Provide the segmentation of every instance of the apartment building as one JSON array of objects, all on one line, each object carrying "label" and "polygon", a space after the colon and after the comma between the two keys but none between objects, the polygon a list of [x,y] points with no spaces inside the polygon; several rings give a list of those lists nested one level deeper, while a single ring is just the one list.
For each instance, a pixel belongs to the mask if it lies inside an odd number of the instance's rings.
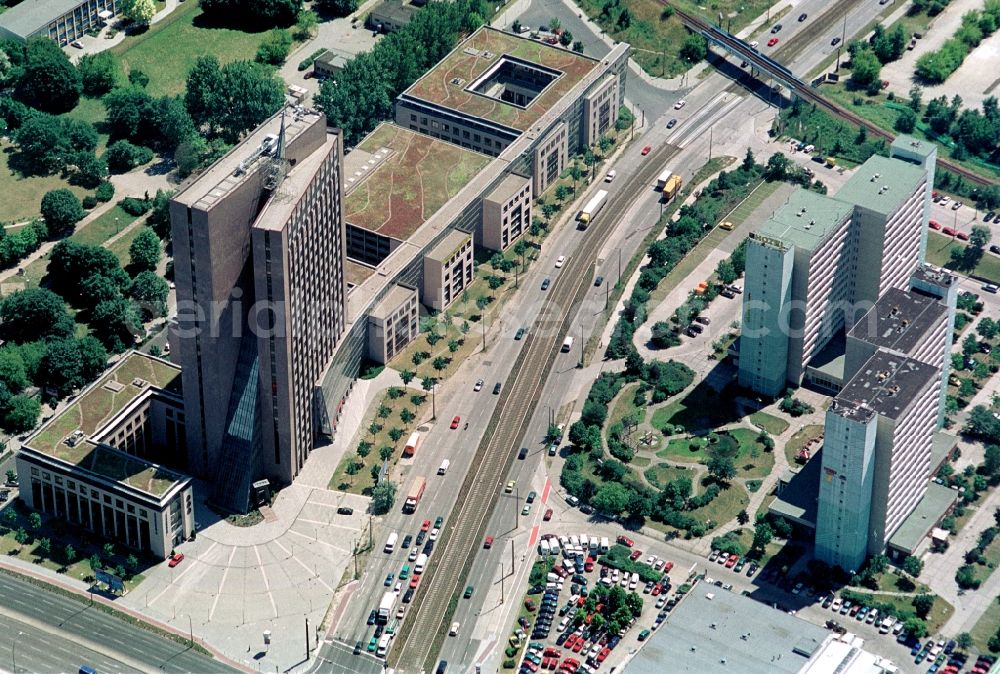
[{"label": "apartment building", "polygon": [[435,311],[442,311],[448,308],[472,282],[474,274],[473,259],[473,236],[458,229],[450,233],[423,257],[423,303]]},{"label": "apartment building", "polygon": [[481,224],[476,233],[476,240],[481,247],[496,251],[504,251],[530,229],[532,218],[532,203],[533,193],[531,180],[523,176],[511,173],[491,192],[484,197]]},{"label": "apartment building", "polygon": [[805,190],[797,190],[757,232],[752,233],[748,245],[739,363],[739,385],[770,396],[780,396],[791,381],[798,381],[811,357],[826,344],[835,332],[843,328],[850,300],[852,267],[850,258],[852,209],[849,205]]},{"label": "apartment building", "polygon": [[24,442],[16,457],[21,499],[26,506],[139,552],[163,559],[194,531],[192,479],[166,466],[184,464],[185,425],[180,368],[166,360],[130,351]]},{"label": "apartment building", "polygon": [[275,485],[289,484],[309,455],[316,435],[335,403],[328,400],[318,385],[345,327],[345,233],[341,210],[342,150],[340,134],[328,130],[324,115],[300,108],[289,108],[268,119],[228,153],[178,192],[170,202],[179,313],[172,341],[183,367],[187,439],[187,469],[214,482],[214,501],[236,512],[248,508],[251,483],[265,476]]},{"label": "apartment building", "polygon": [[848,377],[843,370],[843,333],[871,309],[889,289],[908,289],[911,277],[922,263],[922,243],[925,239],[926,219],[925,203],[933,174],[933,157],[928,158],[929,166],[874,155],[861,166],[835,197],[824,197],[800,190],[755,233],[748,244],[742,332],[738,347],[740,384],[763,395],[778,396],[787,386],[812,381],[823,388],[837,390]]},{"label": "apartment building", "polygon": [[938,368],[886,350],[879,350],[867,361],[833,401],[827,413],[817,514],[815,547],[817,559],[850,571],[859,570],[868,555],[882,552],[888,540],[912,511],[926,491],[929,477],[933,437],[937,422],[941,382]]}]

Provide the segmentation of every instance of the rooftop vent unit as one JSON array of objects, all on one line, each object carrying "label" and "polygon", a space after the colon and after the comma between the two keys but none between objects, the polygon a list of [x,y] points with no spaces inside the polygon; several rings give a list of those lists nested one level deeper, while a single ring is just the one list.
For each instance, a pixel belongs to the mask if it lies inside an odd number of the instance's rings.
[{"label": "rooftop vent unit", "polygon": [[450,83],[453,85],[460,86],[464,84],[465,80],[461,78],[451,78]]},{"label": "rooftop vent unit", "polygon": [[82,430],[76,430],[68,436],[65,440],[65,444],[72,448],[78,444],[84,439],[85,435]]},{"label": "rooftop vent unit", "polygon": [[890,374],[888,370],[884,370],[877,373],[876,378],[879,383],[883,382],[888,378]]},{"label": "rooftop vent unit", "polygon": [[484,59],[490,59],[494,58],[495,54],[489,51],[485,51],[480,54]]},{"label": "rooftop vent unit", "polygon": [[141,389],[148,386],[148,382],[146,380],[137,377],[137,378],[133,379],[131,383],[134,386]]}]

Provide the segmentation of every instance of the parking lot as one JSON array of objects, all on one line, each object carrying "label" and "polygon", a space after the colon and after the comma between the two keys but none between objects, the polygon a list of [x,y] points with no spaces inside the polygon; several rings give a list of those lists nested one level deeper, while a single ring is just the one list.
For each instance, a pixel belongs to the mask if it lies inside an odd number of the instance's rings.
[{"label": "parking lot", "polygon": [[658,628],[680,597],[669,574],[676,572],[672,561],[634,549],[632,540],[620,535],[613,545],[606,537],[544,534],[538,545],[539,557],[532,570],[530,587],[522,602],[520,614],[506,645],[505,666],[520,668],[521,674],[533,674],[541,670],[549,670],[564,674],[610,670],[609,659],[621,660]]}]

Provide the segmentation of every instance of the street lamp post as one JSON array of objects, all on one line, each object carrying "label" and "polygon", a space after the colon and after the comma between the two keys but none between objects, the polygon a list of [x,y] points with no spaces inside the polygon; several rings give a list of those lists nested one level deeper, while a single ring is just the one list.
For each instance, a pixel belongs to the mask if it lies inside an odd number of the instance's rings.
[{"label": "street lamp post", "polygon": [[12,639],[11,651],[12,659],[12,671],[16,674],[17,670],[16,661],[16,644],[19,638],[24,635],[24,631],[19,631],[17,635]]}]

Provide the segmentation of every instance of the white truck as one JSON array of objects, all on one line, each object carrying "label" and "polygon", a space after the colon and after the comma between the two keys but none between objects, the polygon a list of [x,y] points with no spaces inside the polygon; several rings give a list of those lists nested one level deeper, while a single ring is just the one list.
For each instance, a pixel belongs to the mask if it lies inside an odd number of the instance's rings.
[{"label": "white truck", "polygon": [[417,575],[422,574],[424,570],[427,563],[428,558],[426,554],[420,553],[416,559],[414,566],[413,572]]},{"label": "white truck", "polygon": [[388,537],[386,543],[384,547],[384,551],[386,554],[390,554],[394,551],[396,543],[398,539],[398,533],[392,532]]},{"label": "white truck", "polygon": [[379,605],[377,617],[379,622],[383,625],[387,623],[394,609],[397,595],[392,591],[387,591],[384,594]]}]

